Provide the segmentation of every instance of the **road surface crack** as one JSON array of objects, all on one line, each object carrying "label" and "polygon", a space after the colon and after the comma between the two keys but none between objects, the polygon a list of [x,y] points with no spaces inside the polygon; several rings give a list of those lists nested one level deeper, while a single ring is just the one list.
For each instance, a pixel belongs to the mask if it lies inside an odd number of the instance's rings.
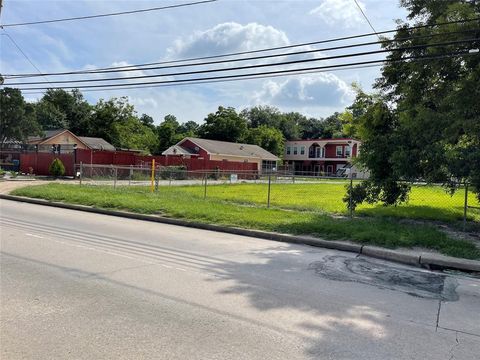
[{"label": "road surface crack", "polygon": [[436,325],[436,330],[435,330],[437,333],[439,325],[439,320],[440,316],[441,306],[442,300],[439,300],[438,311],[437,310]]},{"label": "road surface crack", "polygon": [[460,344],[458,338],[458,332],[455,333],[456,337],[455,340],[456,342],[452,347],[450,350],[450,356],[449,360],[453,360],[454,358],[454,351],[459,345]]}]

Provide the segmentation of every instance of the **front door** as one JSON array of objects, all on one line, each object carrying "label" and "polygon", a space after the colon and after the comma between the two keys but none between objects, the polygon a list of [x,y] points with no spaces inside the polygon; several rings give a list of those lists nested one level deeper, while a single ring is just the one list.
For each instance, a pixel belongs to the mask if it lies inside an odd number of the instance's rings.
[{"label": "front door", "polygon": [[315,166],[314,164],[314,176],[319,176],[320,174],[320,165],[316,164]]}]

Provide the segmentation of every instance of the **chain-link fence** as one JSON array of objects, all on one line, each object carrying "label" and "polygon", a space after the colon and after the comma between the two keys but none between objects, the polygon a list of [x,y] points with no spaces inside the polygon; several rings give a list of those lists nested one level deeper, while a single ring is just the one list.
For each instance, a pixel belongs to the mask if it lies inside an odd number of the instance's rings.
[{"label": "chain-link fence", "polygon": [[480,205],[474,193],[463,184],[459,184],[457,190],[453,195],[447,192],[441,185],[418,183],[412,184],[407,202],[394,206],[385,206],[379,203],[373,204],[363,203],[355,207],[354,213],[348,189],[365,180],[345,177],[301,176],[285,172],[273,172],[269,173],[215,170],[203,171],[189,171],[181,167],[116,166],[83,164],[76,167],[82,185],[109,186],[119,191],[137,191],[152,192],[166,196],[184,195],[245,206],[272,207],[295,211],[305,211],[331,214],[337,216],[370,216],[463,223],[463,228],[468,228],[469,224],[480,224]]}]

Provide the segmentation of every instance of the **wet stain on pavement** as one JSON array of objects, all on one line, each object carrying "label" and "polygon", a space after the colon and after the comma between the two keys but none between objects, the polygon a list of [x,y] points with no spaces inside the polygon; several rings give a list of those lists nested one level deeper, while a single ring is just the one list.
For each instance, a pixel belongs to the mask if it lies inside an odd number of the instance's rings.
[{"label": "wet stain on pavement", "polygon": [[315,274],[331,280],[355,282],[371,285],[381,288],[404,292],[410,295],[423,298],[434,299],[445,301],[454,301],[458,300],[458,296],[456,292],[457,282],[454,278],[438,273],[431,272],[418,269],[411,269],[379,260],[363,258],[354,258],[343,256],[327,256],[322,260],[309,264],[309,269],[314,270]]}]

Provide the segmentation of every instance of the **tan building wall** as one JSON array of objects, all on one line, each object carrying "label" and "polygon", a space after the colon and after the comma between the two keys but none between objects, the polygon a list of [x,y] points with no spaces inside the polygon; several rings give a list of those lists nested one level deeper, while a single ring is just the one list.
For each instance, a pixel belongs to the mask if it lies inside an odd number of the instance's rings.
[{"label": "tan building wall", "polygon": [[257,163],[257,168],[260,172],[262,168],[262,160],[258,158],[246,158],[238,156],[220,155],[213,155],[213,154],[209,156],[211,160],[216,160],[220,161],[227,160],[233,162],[245,162],[245,160],[249,160],[246,162],[251,163]]},{"label": "tan building wall", "polygon": [[[72,145],[76,144],[78,149],[87,149],[87,146],[86,146],[82,143],[70,133],[69,132],[65,132],[51,138],[43,142],[42,141],[42,145],[52,145],[56,144],[65,145]],[[34,144],[39,142],[32,142]]]}]

